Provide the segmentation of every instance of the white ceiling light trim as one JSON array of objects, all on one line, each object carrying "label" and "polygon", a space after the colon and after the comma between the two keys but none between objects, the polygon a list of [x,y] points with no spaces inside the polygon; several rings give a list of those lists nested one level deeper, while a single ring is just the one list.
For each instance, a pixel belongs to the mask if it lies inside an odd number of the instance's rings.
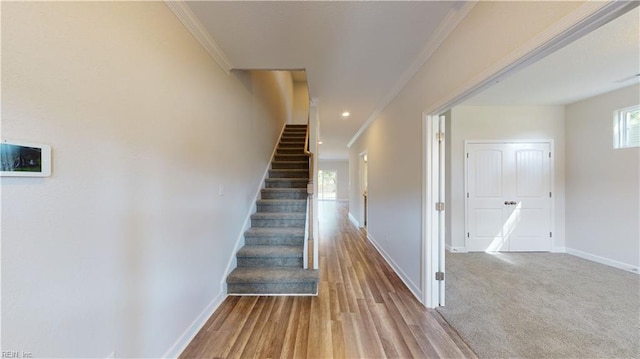
[{"label": "white ceiling light trim", "polygon": [[233,68],[230,61],[215,41],[211,37],[189,8],[186,5],[183,0],[165,0],[164,3],[201,45],[218,64],[227,74],[230,74],[231,69]]},{"label": "white ceiling light trim", "polygon": [[438,27],[428,43],[411,65],[402,75],[381,103],[370,115],[348,143],[346,146],[350,148],[353,144],[398,94],[406,86],[409,81],[417,72],[422,67],[449,35],[468,14],[476,4],[478,0],[470,0],[458,10],[452,9]]}]

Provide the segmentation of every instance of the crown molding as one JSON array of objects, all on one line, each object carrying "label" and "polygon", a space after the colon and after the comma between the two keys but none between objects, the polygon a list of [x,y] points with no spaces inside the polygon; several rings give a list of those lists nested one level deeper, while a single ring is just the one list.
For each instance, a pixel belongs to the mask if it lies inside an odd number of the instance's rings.
[{"label": "crown molding", "polygon": [[478,0],[467,1],[460,9],[451,9],[447,15],[436,29],[434,34],[423,49],[409,67],[403,73],[391,89],[367,119],[346,146],[350,148],[353,144],[389,104],[396,97],[409,81],[428,60],[449,35],[468,14],[476,4]]},{"label": "crown molding", "polygon": [[180,21],[221,68],[229,75],[233,67],[228,58],[199,21],[183,0],[164,0],[165,4],[170,10]]}]

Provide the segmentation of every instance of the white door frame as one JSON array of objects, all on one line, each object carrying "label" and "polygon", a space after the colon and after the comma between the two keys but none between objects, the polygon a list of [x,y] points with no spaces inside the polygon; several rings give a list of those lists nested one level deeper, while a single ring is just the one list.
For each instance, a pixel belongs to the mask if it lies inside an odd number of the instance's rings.
[{"label": "white door frame", "polygon": [[423,205],[422,236],[423,252],[421,266],[424,277],[422,282],[423,304],[430,308],[434,307],[434,300],[427,300],[434,273],[427,272],[426,263],[427,258],[426,251],[432,244],[432,238],[425,232],[427,180],[426,171],[429,163],[426,154],[427,141],[426,130],[426,114],[441,114],[488,88],[494,83],[512,74],[545,57],[554,51],[566,45],[635,7],[637,4],[633,2],[609,1],[593,2],[586,3],[554,25],[528,42],[499,60],[473,79],[449,91],[448,95],[441,98],[427,108],[423,115],[423,186]]},{"label": "white door frame", "polygon": [[[519,144],[523,143],[548,144],[551,154],[549,166],[550,166],[549,172],[550,178],[549,190],[553,194],[550,201],[550,231],[555,234],[555,202],[556,194],[554,184],[555,186],[555,154],[554,139],[516,139],[512,140],[508,139],[503,139],[501,140],[464,140],[464,154],[468,154],[468,148],[469,144]],[[468,211],[468,199],[465,194],[464,206],[465,226],[464,234],[469,233],[469,226],[468,222],[469,218]],[[468,193],[468,162],[465,157],[464,162],[464,170],[463,174],[464,178],[464,193]],[[556,241],[558,236],[554,235],[551,239],[551,253],[557,248]],[[464,251],[466,251],[468,247],[468,239],[465,234],[465,245]]]},{"label": "white door frame", "polygon": [[422,207],[424,215],[422,221],[423,251],[422,255],[423,291],[423,302],[429,309],[445,305],[445,280],[436,280],[436,272],[444,272],[445,265],[444,248],[445,225],[444,221],[446,206],[440,211],[436,210],[436,204],[440,202],[444,203],[445,173],[444,167],[445,163],[445,152],[444,141],[445,125],[444,116],[423,114],[423,194]]},{"label": "white door frame", "polygon": [[[367,164],[365,165],[364,157],[367,156],[368,157],[368,151],[366,150],[359,153],[358,160],[359,176],[359,180],[358,189],[359,187],[358,196],[358,200],[360,211],[358,220],[360,227],[365,228],[365,211],[366,209],[364,205],[363,195],[365,178],[368,174],[368,159],[367,160]],[[367,169],[366,174],[364,170],[366,165]],[[366,178],[366,179],[368,183],[368,178]]]}]

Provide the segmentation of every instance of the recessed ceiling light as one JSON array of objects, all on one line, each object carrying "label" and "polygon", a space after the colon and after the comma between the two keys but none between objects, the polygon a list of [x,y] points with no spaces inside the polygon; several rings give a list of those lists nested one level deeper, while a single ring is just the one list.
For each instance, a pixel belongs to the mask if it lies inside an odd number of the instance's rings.
[{"label": "recessed ceiling light", "polygon": [[342,117],[349,117],[350,115],[351,114],[347,111],[346,111],[342,113]]},{"label": "recessed ceiling light", "polygon": [[320,144],[324,144],[323,143],[322,141],[318,141],[319,146]]}]

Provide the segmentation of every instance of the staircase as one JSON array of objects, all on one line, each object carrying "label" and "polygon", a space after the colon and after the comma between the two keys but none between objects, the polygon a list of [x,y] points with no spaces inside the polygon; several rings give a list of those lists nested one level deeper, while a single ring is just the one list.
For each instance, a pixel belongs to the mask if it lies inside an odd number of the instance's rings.
[{"label": "staircase", "polygon": [[251,216],[251,228],[244,233],[245,245],[237,253],[237,268],[232,271],[227,278],[227,291],[229,295],[316,295],[319,275],[317,270],[308,270],[303,268],[303,258],[307,213],[307,185],[309,178],[309,158],[304,152],[307,125],[287,125],[280,140],[269,175],[265,182],[265,187],[261,193],[261,199],[257,201],[257,212]]}]

